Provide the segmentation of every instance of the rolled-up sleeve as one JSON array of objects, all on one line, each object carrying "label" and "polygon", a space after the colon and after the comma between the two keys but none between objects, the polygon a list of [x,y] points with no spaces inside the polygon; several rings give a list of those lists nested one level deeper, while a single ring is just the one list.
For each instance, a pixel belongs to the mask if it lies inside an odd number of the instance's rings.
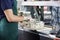
[{"label": "rolled-up sleeve", "polygon": [[8,9],[12,9],[12,1],[10,0],[1,0],[1,7],[3,11]]}]

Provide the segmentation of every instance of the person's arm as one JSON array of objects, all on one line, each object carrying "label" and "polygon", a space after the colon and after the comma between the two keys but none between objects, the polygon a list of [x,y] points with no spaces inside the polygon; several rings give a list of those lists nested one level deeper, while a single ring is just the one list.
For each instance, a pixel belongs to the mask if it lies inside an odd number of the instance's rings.
[{"label": "person's arm", "polygon": [[1,0],[1,8],[3,11],[6,17],[9,22],[18,22],[23,20],[23,17],[20,17],[13,14],[13,9],[12,11],[13,6],[11,6],[15,3],[13,1],[15,0]]},{"label": "person's arm", "polygon": [[16,22],[23,21],[23,18],[25,18],[21,16],[17,16],[13,14],[13,10],[11,9],[6,9],[8,10],[4,10],[5,15],[8,21],[11,22]]},{"label": "person's arm", "polygon": [[60,40],[60,38],[56,38],[53,40]]}]

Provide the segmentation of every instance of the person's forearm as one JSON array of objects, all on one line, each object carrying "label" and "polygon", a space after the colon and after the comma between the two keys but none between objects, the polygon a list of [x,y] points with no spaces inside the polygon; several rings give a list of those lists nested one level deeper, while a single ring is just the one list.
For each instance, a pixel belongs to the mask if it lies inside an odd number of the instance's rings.
[{"label": "person's forearm", "polygon": [[10,20],[10,22],[18,22],[23,21],[22,18],[23,20],[23,16],[18,16],[14,15]]},{"label": "person's forearm", "polygon": [[18,22],[23,20],[23,17],[21,16],[17,16],[13,14],[13,10],[12,9],[8,9],[4,11],[6,17],[9,22]]}]

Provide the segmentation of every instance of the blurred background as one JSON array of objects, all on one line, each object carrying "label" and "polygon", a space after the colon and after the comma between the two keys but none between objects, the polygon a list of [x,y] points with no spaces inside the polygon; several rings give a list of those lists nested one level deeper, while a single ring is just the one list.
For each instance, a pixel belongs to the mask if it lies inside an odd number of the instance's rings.
[{"label": "blurred background", "polygon": [[[60,15],[59,9],[60,11],[59,0],[17,0],[18,5],[17,5],[18,15],[20,15],[20,16],[24,16],[24,21],[21,22],[19,22],[19,24],[18,24],[18,31],[19,31],[19,35],[21,35],[19,36],[19,40],[29,40],[30,39],[30,40],[33,40],[34,39],[34,40],[54,40],[54,38],[58,37],[56,35],[58,35],[59,33],[58,32],[60,30],[60,16],[59,15]],[[37,34],[37,36],[35,36]],[[32,36],[29,35],[32,35]],[[33,37],[31,38],[31,37]],[[28,36],[27,35],[28,35]],[[33,36],[34,35],[34,36]],[[35,39],[36,38],[36,39]]]}]

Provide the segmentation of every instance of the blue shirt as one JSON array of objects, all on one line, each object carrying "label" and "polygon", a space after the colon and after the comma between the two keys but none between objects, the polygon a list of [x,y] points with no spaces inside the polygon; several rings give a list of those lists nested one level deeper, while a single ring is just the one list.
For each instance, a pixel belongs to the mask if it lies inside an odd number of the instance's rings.
[{"label": "blue shirt", "polygon": [[60,25],[60,7],[52,7],[52,26],[55,26]]},{"label": "blue shirt", "polygon": [[14,8],[13,7],[14,0],[0,0],[0,20],[5,17],[4,10],[10,9]]}]

